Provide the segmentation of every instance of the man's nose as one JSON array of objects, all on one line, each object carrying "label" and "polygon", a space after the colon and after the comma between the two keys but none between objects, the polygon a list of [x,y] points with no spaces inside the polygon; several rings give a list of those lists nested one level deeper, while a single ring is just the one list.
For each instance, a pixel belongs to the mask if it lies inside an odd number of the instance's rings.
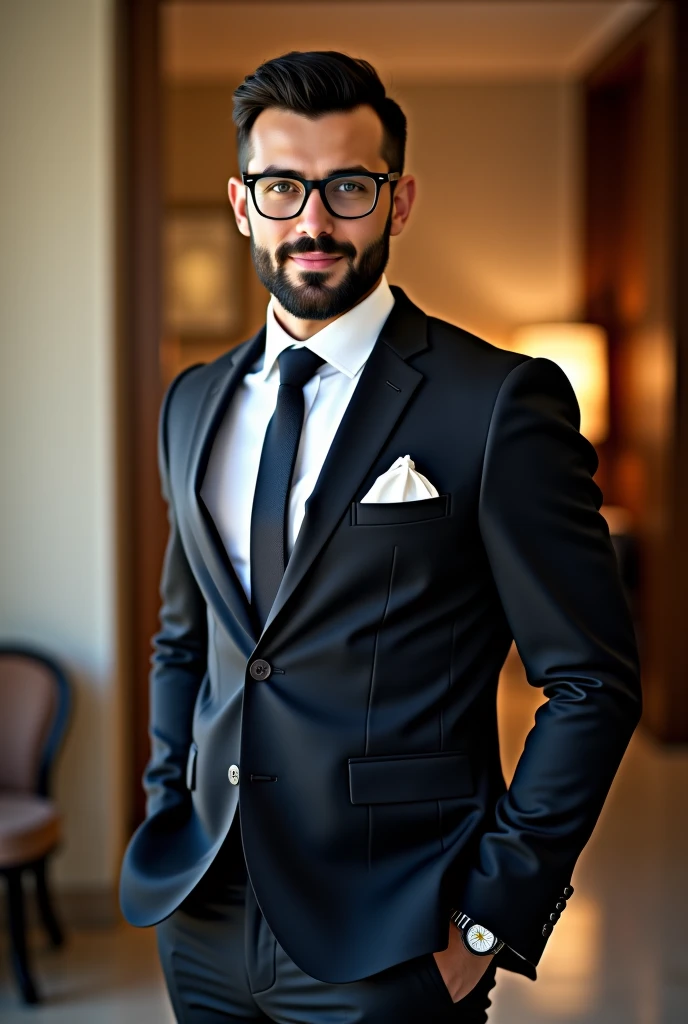
[{"label": "man's nose", "polygon": [[334,230],[333,218],[327,210],[317,189],[313,189],[298,219],[298,223],[296,227],[297,232],[316,238],[323,234],[331,234]]}]

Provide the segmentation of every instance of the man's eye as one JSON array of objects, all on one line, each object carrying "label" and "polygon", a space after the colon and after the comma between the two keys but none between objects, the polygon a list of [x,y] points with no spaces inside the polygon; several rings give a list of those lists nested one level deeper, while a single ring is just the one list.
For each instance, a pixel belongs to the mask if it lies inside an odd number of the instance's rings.
[{"label": "man's eye", "polygon": [[271,185],[268,190],[280,194],[285,194],[293,189],[293,185],[289,182],[285,181],[281,181]]},{"label": "man's eye", "polygon": [[359,183],[351,181],[340,182],[336,189],[347,192],[351,192],[359,190],[363,188]]}]

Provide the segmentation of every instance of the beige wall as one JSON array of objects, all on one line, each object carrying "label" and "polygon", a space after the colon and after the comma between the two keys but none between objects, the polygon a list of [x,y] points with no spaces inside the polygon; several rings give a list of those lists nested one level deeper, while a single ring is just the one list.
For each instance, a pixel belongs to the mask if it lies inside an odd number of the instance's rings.
[{"label": "beige wall", "polygon": [[573,83],[545,82],[463,82],[445,86],[398,86],[389,90],[406,111],[410,126],[406,170],[418,176],[419,196],[407,229],[394,245],[388,275],[427,310],[498,343],[506,343],[513,328],[523,322],[568,318],[577,313],[579,302],[579,176],[578,93]]},{"label": "beige wall", "polygon": [[[170,207],[189,204],[214,204],[225,207],[231,217],[227,194],[228,176],[237,172],[235,134],[232,118],[232,93],[240,80],[211,83],[168,83],[163,92],[163,187],[165,204]],[[264,319],[268,295],[253,271],[250,261],[249,240],[239,236],[239,243],[245,250],[246,266],[242,323],[234,338],[182,343],[163,376],[169,377],[183,366],[200,361],[210,361],[232,344],[236,344],[253,333]]]},{"label": "beige wall", "polygon": [[63,661],[75,684],[75,715],[57,777],[56,793],[66,818],[64,850],[57,857],[56,874],[63,887],[104,886],[116,879],[121,837],[121,769],[115,627],[113,332],[112,106],[111,49],[113,42],[111,0],[32,0],[2,4],[0,8],[0,387],[0,637],[39,644]]}]

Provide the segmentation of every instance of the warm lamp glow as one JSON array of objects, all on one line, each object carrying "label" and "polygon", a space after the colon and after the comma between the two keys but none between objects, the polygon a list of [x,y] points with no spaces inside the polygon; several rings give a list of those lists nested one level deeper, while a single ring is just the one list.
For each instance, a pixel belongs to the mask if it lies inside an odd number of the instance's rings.
[{"label": "warm lamp glow", "polygon": [[557,363],[566,374],[575,392],[581,410],[581,432],[594,444],[604,441],[608,434],[609,421],[608,366],[606,333],[601,326],[585,323],[544,323],[521,327],[514,333],[512,347],[515,351],[536,357],[546,357]]}]

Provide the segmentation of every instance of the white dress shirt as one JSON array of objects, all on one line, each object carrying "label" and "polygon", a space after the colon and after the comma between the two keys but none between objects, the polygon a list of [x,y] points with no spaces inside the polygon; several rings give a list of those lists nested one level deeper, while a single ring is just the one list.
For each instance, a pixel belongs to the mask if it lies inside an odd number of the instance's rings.
[{"label": "white dress shirt", "polygon": [[395,301],[384,274],[379,284],[369,296],[304,342],[299,342],[286,333],[274,316],[274,299],[267,306],[265,352],[239,383],[215,438],[201,489],[201,495],[212,517],[247,596],[250,601],[250,528],[252,505],[265,433],[276,406],[279,383],[278,353],[291,346],[308,348],[326,360],[304,387],[304,422],[299,443],[287,511],[287,543],[290,556],[303,520],[306,501],[314,487],[333,439],[371,351]]}]

